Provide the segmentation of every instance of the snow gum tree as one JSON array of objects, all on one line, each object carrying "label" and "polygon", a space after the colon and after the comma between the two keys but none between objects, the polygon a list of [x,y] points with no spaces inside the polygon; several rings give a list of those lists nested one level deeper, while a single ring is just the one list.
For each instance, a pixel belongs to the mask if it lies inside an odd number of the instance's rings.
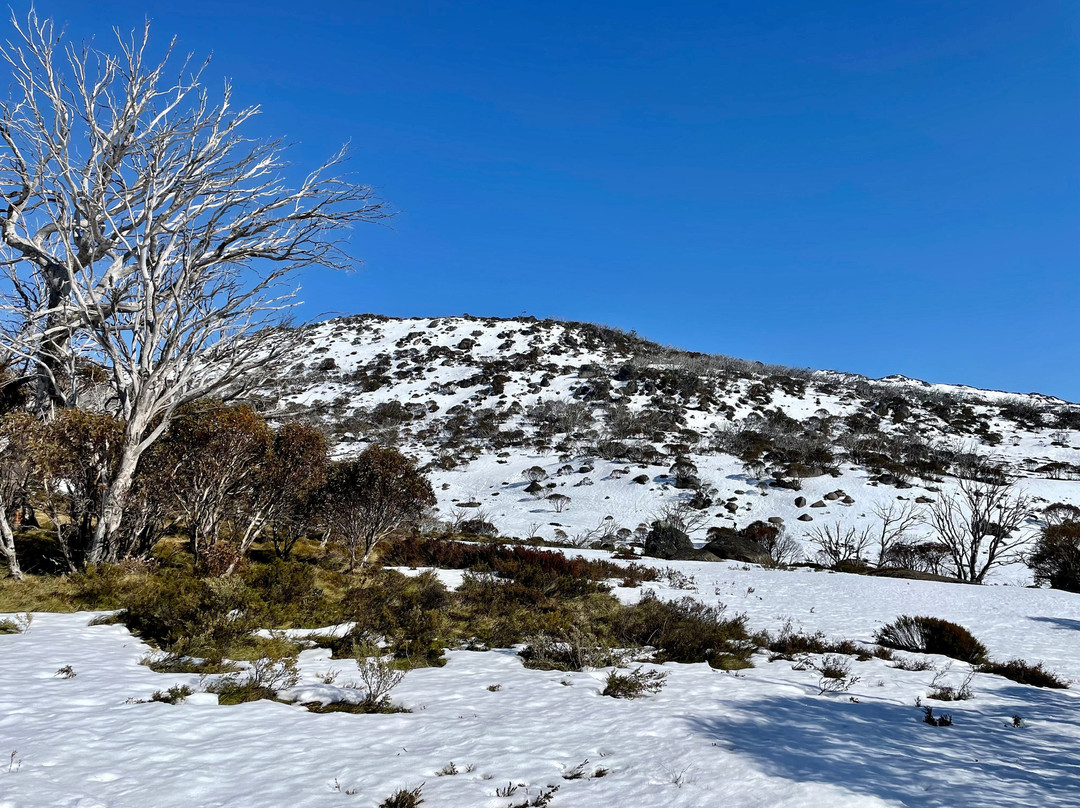
[{"label": "snow gum tree", "polygon": [[351,571],[359,561],[362,567],[370,557],[378,542],[421,517],[425,510],[435,504],[435,496],[429,482],[410,460],[395,449],[371,446],[354,459],[333,464],[327,477],[326,515],[332,534],[348,549]]},{"label": "snow gum tree", "polygon": [[79,405],[76,368],[88,361],[101,369],[111,395],[105,405],[125,425],[121,452],[103,487],[100,514],[84,556],[88,562],[116,560],[123,552],[120,529],[141,457],[167,428],[178,407],[200,398],[222,396],[272,361],[281,349],[270,326],[294,303],[292,279],[298,269],[314,265],[341,269],[349,262],[338,241],[342,228],[388,215],[370,188],[340,176],[342,152],[293,185],[287,180],[280,143],[254,141],[243,132],[257,107],[234,108],[228,84],[216,99],[203,87],[203,66],[173,58],[171,45],[162,59],[152,59],[148,28],[118,38],[113,52],[65,42],[52,25],[31,11],[25,22],[13,21],[13,35],[0,54],[9,71],[10,96],[0,104],[0,361],[21,368],[35,410],[45,418],[56,409]]}]

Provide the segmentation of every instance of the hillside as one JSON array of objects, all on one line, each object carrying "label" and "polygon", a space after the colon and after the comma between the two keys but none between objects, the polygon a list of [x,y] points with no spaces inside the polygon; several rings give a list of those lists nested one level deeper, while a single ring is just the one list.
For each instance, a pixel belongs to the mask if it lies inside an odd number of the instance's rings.
[{"label": "hillside", "polygon": [[[563,541],[583,546],[598,540],[628,540],[663,508],[682,501],[694,506],[691,535],[702,544],[709,527],[743,528],[758,519],[780,524],[812,555],[806,536],[820,525],[865,528],[875,521],[874,511],[894,503],[930,504],[940,492],[953,490],[956,474],[976,457],[1005,468],[1038,509],[1054,502],[1080,503],[1080,406],[1041,394],[1015,394],[918,381],[895,375],[878,381],[843,373],[789,368],[662,347],[629,333],[590,324],[468,317],[399,319],[361,314],[285,332],[290,349],[257,394],[261,407],[271,417],[314,419],[328,427],[340,456],[356,452],[370,441],[398,446],[426,466],[436,486],[439,517],[456,524],[488,524],[504,535]],[[546,475],[529,495],[523,472],[536,466]],[[1001,581],[1030,582],[1020,566],[996,575]]]}]

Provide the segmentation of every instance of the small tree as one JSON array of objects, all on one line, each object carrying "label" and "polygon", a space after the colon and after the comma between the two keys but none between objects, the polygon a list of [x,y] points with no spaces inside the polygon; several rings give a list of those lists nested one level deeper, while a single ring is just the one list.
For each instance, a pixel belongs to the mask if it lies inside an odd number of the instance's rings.
[{"label": "small tree", "polygon": [[1061,507],[1050,506],[1045,513],[1046,520],[1033,551],[1026,559],[1028,566],[1032,569],[1036,584],[1047,584],[1053,588],[1080,594],[1080,509],[1068,505]]},{"label": "small tree", "polygon": [[874,530],[875,543],[877,547],[877,567],[884,567],[888,562],[893,548],[900,544],[906,544],[911,534],[923,521],[921,510],[916,504],[910,501],[903,502],[890,502],[887,506],[878,504],[871,509],[880,522]]},{"label": "small tree", "polygon": [[331,464],[327,482],[326,518],[334,536],[344,544],[349,554],[349,569],[365,565],[378,542],[409,524],[418,521],[426,509],[434,505],[436,501],[431,485],[411,461],[395,449],[371,446],[354,459]]},{"label": "small tree", "polygon": [[279,556],[288,557],[295,542],[314,524],[317,492],[325,486],[328,464],[328,443],[321,430],[313,426],[292,422],[284,425],[275,432],[266,460],[256,472],[247,495],[238,502],[239,554],[246,554],[252,544],[269,526],[272,541]]},{"label": "small tree", "polygon": [[[70,570],[75,571],[87,561],[92,548],[96,528],[102,518],[106,489],[123,452],[124,424],[111,416],[70,409],[58,411],[54,419],[41,428],[34,448],[38,481],[41,485],[43,507],[54,527],[59,545]],[[127,555],[127,548],[118,546],[119,559]]]},{"label": "small tree", "polygon": [[548,474],[541,466],[532,466],[521,473],[531,484],[538,484],[547,478]]},{"label": "small tree", "polygon": [[816,527],[809,532],[808,537],[811,543],[817,547],[819,560],[828,565],[835,567],[845,563],[859,565],[864,563],[867,549],[872,545],[872,528],[868,526],[859,528],[853,526],[845,528],[837,522],[831,525],[826,524]]},{"label": "small tree", "polygon": [[557,513],[562,513],[571,501],[571,497],[557,493],[553,493],[547,497],[547,501],[551,504]]},{"label": "small tree", "polygon": [[173,507],[186,524],[191,552],[196,555],[214,545],[220,537],[226,518],[232,514],[235,504],[249,498],[269,455],[273,434],[262,417],[249,406],[224,406],[219,402],[206,401],[190,404],[174,418],[168,430],[153,450],[152,462],[167,478],[163,483],[173,495]]}]

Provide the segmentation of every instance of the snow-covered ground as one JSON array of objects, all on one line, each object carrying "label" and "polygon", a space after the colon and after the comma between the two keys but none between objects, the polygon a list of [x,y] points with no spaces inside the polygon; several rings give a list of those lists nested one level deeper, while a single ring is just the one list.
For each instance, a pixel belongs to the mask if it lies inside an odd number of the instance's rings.
[{"label": "snow-covered ground", "polygon": [[[291,347],[274,380],[262,387],[264,409],[273,417],[316,417],[333,432],[336,456],[355,454],[371,441],[390,441],[425,465],[434,487],[441,519],[468,518],[492,522],[503,536],[539,536],[547,540],[583,537],[607,518],[630,531],[655,519],[660,509],[692,494],[673,486],[669,468],[677,455],[692,461],[705,488],[714,490],[704,525],[691,536],[702,545],[708,526],[744,527],[752,521],[779,518],[812,559],[811,531],[826,524],[859,529],[875,523],[874,506],[935,499],[956,490],[955,478],[911,479],[911,488],[876,482],[870,470],[850,461],[842,444],[850,416],[876,421],[881,434],[976,453],[1008,467],[1037,510],[1057,501],[1080,506],[1080,428],[1080,406],[1039,394],[1015,394],[923,382],[898,375],[875,381],[833,371],[801,371],[682,353],[627,335],[583,324],[515,319],[453,317],[404,319],[362,315],[323,322],[288,334]],[[718,433],[758,426],[766,412],[778,412],[804,427],[829,422],[824,432],[836,456],[836,473],[805,478],[799,491],[767,486],[768,472],[754,478],[740,459],[718,449]],[[656,412],[658,396],[672,406],[680,423],[623,440],[656,451],[647,463],[600,458],[596,445],[607,438],[612,405],[636,414]],[[547,403],[587,408],[592,423],[546,437],[549,449],[537,451],[537,427],[529,408]],[[990,573],[990,582],[1030,585],[1031,573],[1020,564]],[[540,498],[527,495],[522,471],[537,465],[548,475]],[[1009,406],[1040,410],[1039,425],[1004,416]],[[384,421],[378,407],[407,407],[409,415]],[[555,492],[570,498],[560,511],[543,497]],[[469,421],[483,412],[492,418],[486,430]],[[674,373],[683,383],[657,381],[660,371]],[[824,499],[839,490],[855,502]],[[926,530],[915,530],[909,539],[932,538]],[[643,485],[632,481],[644,473],[650,480]]]},{"label": "snow-covered ground", "polygon": [[[1041,690],[982,673],[974,676],[972,700],[939,704],[926,699],[933,671],[903,671],[880,659],[850,663],[858,680],[847,693],[819,695],[817,674],[758,653],[753,669],[725,673],[701,664],[658,666],[671,673],[663,691],[632,702],[601,696],[607,670],[567,673],[526,670],[513,650],[449,651],[446,667],[412,671],[392,696],[412,713],[388,715],[314,714],[299,707],[269,702],[220,707],[212,694],[198,693],[179,705],[132,702],[179,683],[198,688],[198,676],[154,673],[138,662],[150,650],[120,625],[87,626],[93,613],[36,615],[27,634],[0,636],[0,807],[76,806],[83,808],[376,805],[397,789],[422,785],[426,805],[467,808],[518,805],[558,785],[551,806],[1080,806],[1080,690]],[[687,595],[748,614],[750,629],[792,627],[870,643],[876,628],[900,614],[931,614],[964,624],[1001,660],[1021,657],[1080,680],[1080,596],[1008,586],[979,587],[807,571],[775,571],[727,563],[672,562],[670,566],[693,578],[693,590],[650,583],[664,598]],[[307,701],[333,690],[321,681],[330,670],[347,682],[355,664],[314,648],[301,654],[302,682],[291,695]],[[953,727],[924,724],[916,699],[953,715]],[[968,667],[956,661],[944,681],[959,684]],[[636,600],[642,589],[616,589],[620,599]],[[77,675],[66,680],[55,673],[67,664]],[[438,775],[452,763],[458,774]],[[948,661],[929,657],[940,670]]]},{"label": "snow-covered ground", "polygon": [[[199,688],[198,676],[155,673],[138,663],[150,649],[120,625],[88,625],[94,614],[37,614],[28,633],[0,636],[0,808],[99,808],[377,805],[397,789],[423,786],[424,806],[499,808],[523,805],[551,792],[554,808],[665,806],[1080,806],[1080,689],[1041,690],[985,674],[974,675],[974,699],[937,705],[927,698],[931,681],[949,663],[932,657],[936,670],[905,672],[880,659],[850,663],[856,680],[847,692],[820,696],[817,673],[757,654],[752,669],[726,673],[703,665],[662,665],[670,675],[662,692],[629,702],[600,695],[608,671],[561,673],[525,669],[513,649],[448,652],[446,667],[411,671],[392,698],[413,712],[389,715],[314,714],[298,706],[265,701],[226,707],[203,691],[177,705],[137,702],[179,683]],[[1043,396],[1023,396],[893,377],[875,382],[833,372],[808,373],[671,352],[633,337],[578,324],[516,320],[360,316],[286,333],[293,350],[261,393],[264,409],[275,418],[315,418],[330,429],[338,457],[356,453],[372,440],[395,444],[428,468],[442,519],[482,518],[509,536],[580,539],[602,524],[633,530],[688,493],[673,488],[669,467],[676,455],[690,459],[713,496],[707,523],[692,536],[701,545],[707,525],[743,527],[757,519],[779,518],[810,555],[809,530],[823,524],[867,526],[876,506],[947,495],[955,479],[911,479],[912,488],[887,484],[847,457],[841,442],[853,417],[880,421],[880,434],[975,451],[1009,467],[1038,509],[1056,501],[1080,505],[1080,407]],[[902,614],[937,616],[965,625],[999,661],[1022,658],[1080,683],[1080,595],[1028,588],[1031,573],[1019,563],[992,573],[985,587],[807,571],[770,570],[730,563],[644,561],[682,573],[651,587],[667,598],[688,596],[747,615],[751,631],[790,629],[869,643],[880,626]],[[762,484],[739,459],[718,449],[723,431],[759,425],[767,410],[824,430],[837,454],[837,473],[804,479],[799,492]],[[603,460],[595,445],[608,437],[612,407],[638,414],[656,411],[658,395],[679,420],[627,440],[654,453],[647,463]],[[300,654],[302,681],[289,695],[301,701],[334,696],[338,686],[322,682],[334,670],[340,684],[356,677],[355,663],[313,648]],[[587,405],[593,422],[571,433],[540,435],[529,408],[552,401]],[[526,493],[523,471],[538,464],[569,504],[562,509]],[[952,727],[928,727],[916,699],[954,716]],[[969,666],[953,662],[942,681],[956,685]],[[460,571],[439,571],[448,587],[461,585]],[[634,602],[645,589],[618,589],[616,596]],[[700,370],[703,386],[679,384]],[[1040,423],[1025,422],[1024,410],[1038,409]],[[566,550],[589,557],[607,557],[598,550]],[[655,374],[675,372],[674,388]],[[912,407],[897,413],[894,394]],[[68,664],[76,676],[56,676]]]}]

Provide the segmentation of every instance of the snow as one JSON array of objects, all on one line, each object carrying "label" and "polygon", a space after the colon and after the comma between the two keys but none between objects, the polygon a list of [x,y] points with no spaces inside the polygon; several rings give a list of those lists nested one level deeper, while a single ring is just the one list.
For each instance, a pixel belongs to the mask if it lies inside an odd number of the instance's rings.
[{"label": "snow", "polygon": [[[420,440],[415,433],[438,423],[454,407],[503,411],[515,403],[526,409],[543,401],[574,401],[587,380],[580,369],[596,364],[611,378],[623,363],[679,364],[658,345],[654,354],[634,356],[600,342],[591,347],[580,325],[551,321],[456,317],[403,319],[365,315],[319,323],[296,332],[295,348],[283,365],[277,386],[265,391],[282,415],[294,408],[340,406],[324,417],[329,425],[358,408],[368,409],[392,401],[423,406],[424,413],[398,429],[397,446],[424,465],[446,455],[459,464],[453,470],[429,469],[442,520],[463,516],[491,521],[504,536],[556,538],[582,536],[607,517],[628,530],[652,521],[662,508],[690,495],[673,487],[669,476],[670,454],[658,465],[610,462],[582,453],[588,441],[577,441],[568,457],[520,446],[496,448],[473,436],[444,447],[445,436]],[[779,517],[810,558],[813,554],[810,532],[825,523],[860,529],[875,521],[874,507],[919,497],[932,499],[955,491],[955,480],[932,481],[912,480],[913,488],[899,489],[873,482],[865,469],[841,462],[839,475],[804,479],[803,490],[761,489],[737,458],[713,449],[709,435],[759,416],[763,406],[747,399],[749,390],[759,377],[734,375],[719,381],[718,400],[733,409],[732,421],[721,410],[702,410],[684,400],[686,425],[701,436],[700,441],[672,432],[652,445],[661,451],[665,441],[690,442],[689,456],[703,481],[717,489],[707,523],[693,536],[701,545],[710,526],[743,527],[755,520]],[[997,445],[981,443],[968,433],[960,433],[910,396],[914,414],[898,425],[883,417],[880,429],[897,434],[910,427],[930,442],[977,452],[1009,467],[1039,508],[1056,501],[1080,505],[1080,484],[1074,479],[1054,480],[1034,469],[1052,461],[1080,466],[1080,431],[1044,427],[1032,431],[1000,416],[1000,406],[1009,403],[1031,404],[1059,413],[1077,406],[1038,394],[1021,395],[954,385],[930,384],[897,375],[874,381],[832,370],[801,374],[802,394],[772,388],[767,406],[803,422],[821,411],[841,418],[867,409],[866,389],[956,396],[1003,438]],[[539,464],[570,503],[559,513],[552,504],[524,493],[523,469]],[[515,357],[519,360],[499,396],[486,383],[462,388],[456,383],[489,371],[483,363]],[[355,370],[388,366],[391,383],[365,391],[350,379]],[[628,393],[621,382],[612,381],[611,395],[637,413],[652,408],[651,393]],[[1025,586],[1033,581],[1023,564],[990,572],[989,582]],[[795,497],[806,496],[808,505],[839,489],[856,500],[851,506],[833,501],[821,509],[794,506]],[[338,458],[355,454],[367,445],[353,434],[334,447]],[[326,358],[333,358],[338,369],[322,374],[296,374],[293,368],[313,368]],[[592,473],[555,476],[567,461],[576,469],[587,463],[595,467]],[[590,401],[598,433],[603,433],[603,401]],[[505,422],[504,429],[533,429],[519,414]],[[478,512],[467,514],[460,504],[479,501]],[[739,509],[733,515],[722,504],[734,497]],[[651,481],[642,487],[631,480],[644,472]],[[630,469],[622,479],[610,476],[614,469]],[[779,370],[762,366],[761,378]],[[546,387],[535,386],[545,374],[550,378]],[[521,358],[536,350],[532,365]],[[800,515],[811,515],[813,522],[798,522]],[[474,344],[458,348],[466,338]]]},{"label": "snow", "polygon": [[[0,635],[0,808],[98,808],[377,805],[397,789],[422,785],[426,806],[502,808],[523,803],[558,785],[553,808],[583,806],[866,806],[1080,806],[1080,690],[1041,690],[985,674],[974,675],[975,699],[945,704],[927,700],[930,681],[949,661],[931,656],[937,671],[903,671],[880,659],[850,663],[857,680],[847,692],[820,696],[817,674],[757,653],[752,669],[724,673],[702,664],[658,666],[670,674],[663,691],[632,702],[601,696],[607,670],[566,673],[525,670],[514,649],[448,651],[446,667],[411,671],[391,698],[413,712],[388,715],[314,714],[296,705],[265,701],[226,707],[203,691],[176,705],[139,701],[179,683],[200,690],[199,676],[155,673],[139,662],[152,650],[120,625],[88,625],[95,613],[38,614],[25,634]],[[426,413],[401,430],[399,446],[425,464],[449,452],[460,466],[429,471],[442,518],[485,518],[505,535],[580,538],[606,520],[631,530],[688,493],[673,488],[667,466],[606,461],[577,451],[569,459],[518,445],[502,450],[471,438],[468,449],[416,436],[459,404],[469,411],[576,398],[587,363],[611,369],[637,358],[577,339],[574,324],[450,317],[401,319],[366,316],[328,321],[295,333],[295,348],[265,393],[276,413],[332,407],[326,422],[391,401],[423,405]],[[676,572],[664,582],[613,591],[629,603],[651,588],[664,598],[691,597],[747,616],[749,630],[821,632],[832,639],[871,643],[877,628],[903,614],[930,614],[968,627],[998,661],[1025,658],[1080,683],[1080,595],[1034,588],[1022,564],[993,571],[985,587],[802,570],[783,571],[738,564],[644,561]],[[808,551],[807,531],[822,524],[865,525],[877,506],[950,492],[956,481],[918,481],[908,490],[874,483],[865,469],[842,463],[839,476],[806,479],[800,492],[759,486],[738,459],[710,448],[709,433],[756,415],[748,378],[728,378],[721,399],[734,415],[686,407],[686,426],[701,434],[688,455],[716,493],[708,525],[740,526],[778,516]],[[972,447],[1009,465],[1039,506],[1058,501],[1080,504],[1080,483],[1043,477],[1033,469],[1050,460],[1080,465],[1080,430],[1026,429],[999,416],[1001,404],[1024,401],[1060,410],[1076,406],[1043,396],[1024,396],[893,377],[873,382],[833,372],[806,374],[804,395],[773,389],[768,406],[804,421],[820,410],[842,417],[865,410],[855,383],[961,397],[1003,440]],[[301,682],[288,695],[301,701],[347,699],[356,664],[314,647],[300,653]],[[484,386],[460,387],[487,362],[535,351],[540,363],[509,370],[503,396]],[[907,423],[880,427],[895,433],[913,424],[923,436],[949,445],[967,439],[926,409],[918,409]],[[538,464],[570,502],[563,512],[525,493],[522,471]],[[612,384],[612,395],[636,413],[650,407],[650,395]],[[382,365],[393,382],[367,391],[349,374]],[[917,698],[954,717],[952,728],[923,724]],[[360,451],[364,443],[345,439],[334,449],[339,457]],[[963,681],[969,666],[953,662],[945,681]],[[461,586],[461,571],[438,570],[448,587]],[[854,498],[852,506],[823,498],[837,489]],[[503,428],[529,428],[522,416],[512,416]],[[610,557],[599,550],[565,550],[591,558]],[[799,495],[826,508],[797,507]],[[55,675],[66,664],[76,670],[73,679]],[[327,358],[337,369],[310,373]],[[317,633],[343,633],[344,624]],[[452,762],[458,773],[439,776]],[[735,515],[722,508],[733,497]]]},{"label": "snow", "polygon": [[[199,693],[180,704],[130,703],[176,684],[200,687],[195,675],[157,674],[138,663],[150,649],[120,625],[87,626],[95,613],[38,614],[26,634],[0,636],[0,753],[16,752],[10,772],[0,765],[0,808],[169,806],[375,805],[396,790],[424,784],[425,805],[503,808],[559,785],[551,805],[717,806],[1080,806],[1080,691],[1039,689],[977,673],[972,700],[931,705],[954,716],[953,727],[927,727],[914,700],[926,697],[934,671],[902,671],[879,659],[851,663],[858,680],[847,693],[819,696],[818,675],[757,653],[753,669],[723,673],[704,664],[650,666],[671,674],[662,692],[629,702],[601,696],[607,670],[567,673],[526,670],[513,650],[448,651],[446,667],[411,671],[392,696],[412,713],[388,715],[312,714],[298,706],[269,702],[220,707],[211,694]],[[870,643],[876,628],[901,613],[927,613],[962,623],[986,644],[995,659],[1022,657],[1079,680],[1080,596],[1016,587],[982,587],[815,572],[769,570],[731,563],[671,562],[671,567],[694,579],[693,591],[651,583],[662,597],[690,596],[747,614],[751,630],[784,626]],[[326,649],[301,652],[302,682],[291,695],[303,701],[341,698],[340,686],[355,675],[355,661],[330,659]],[[968,668],[957,661],[945,678],[955,685]],[[644,589],[619,589],[619,598],[635,601]],[[66,680],[54,674],[71,664],[77,676]],[[510,798],[495,795],[509,784],[520,785]],[[339,671],[336,686],[321,683],[331,671]],[[451,583],[460,583],[460,572],[442,571]],[[582,779],[562,778],[581,764]],[[453,762],[457,775],[436,775]],[[940,669],[948,660],[929,657]]]}]

